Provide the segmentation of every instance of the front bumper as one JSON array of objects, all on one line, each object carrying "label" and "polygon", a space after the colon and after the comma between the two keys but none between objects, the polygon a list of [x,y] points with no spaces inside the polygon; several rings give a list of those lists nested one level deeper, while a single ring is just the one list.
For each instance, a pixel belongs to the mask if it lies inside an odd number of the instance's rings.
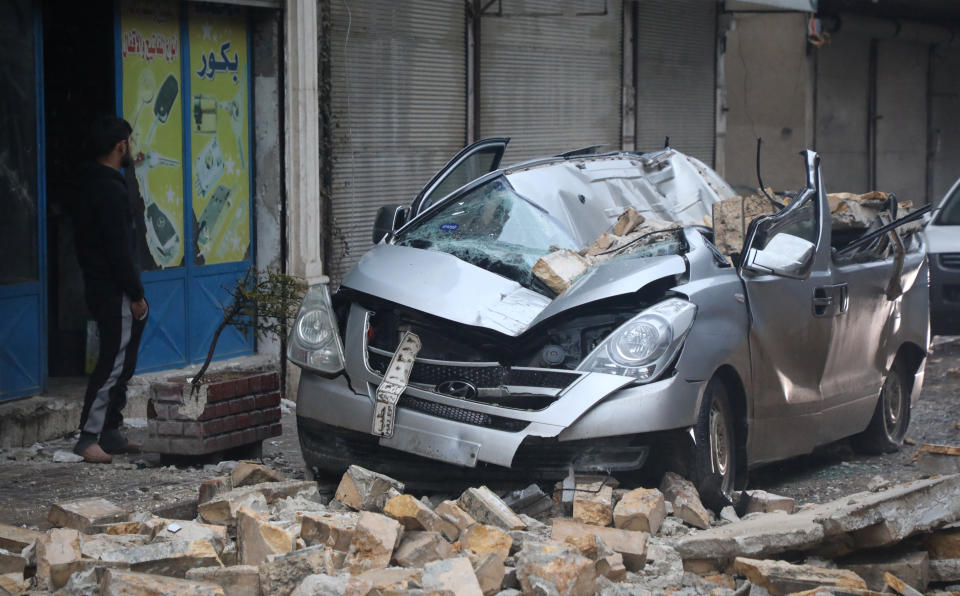
[{"label": "front bumper", "polygon": [[932,334],[945,335],[951,335],[960,334],[960,254],[956,253],[928,254],[928,259],[930,274],[930,308],[931,328]]}]

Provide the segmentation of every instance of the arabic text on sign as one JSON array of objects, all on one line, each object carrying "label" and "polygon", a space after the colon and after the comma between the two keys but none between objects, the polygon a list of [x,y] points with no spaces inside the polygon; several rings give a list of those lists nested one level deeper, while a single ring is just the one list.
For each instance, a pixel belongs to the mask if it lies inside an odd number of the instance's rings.
[{"label": "arabic text on sign", "polygon": [[132,29],[123,33],[122,55],[125,59],[129,55],[138,55],[144,60],[149,62],[156,58],[162,58],[171,63],[177,59],[179,42],[176,36],[166,36],[155,33],[148,38],[143,37],[137,29]]}]

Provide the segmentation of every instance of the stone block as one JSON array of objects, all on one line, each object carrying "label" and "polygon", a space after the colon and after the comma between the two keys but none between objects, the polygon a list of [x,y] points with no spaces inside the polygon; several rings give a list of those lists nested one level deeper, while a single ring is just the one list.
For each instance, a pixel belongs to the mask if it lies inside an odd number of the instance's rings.
[{"label": "stone block", "polygon": [[915,457],[915,464],[918,469],[925,474],[930,475],[943,475],[956,474],[960,473],[960,454],[921,450],[924,447],[940,447],[938,446],[932,446],[922,445]]},{"label": "stone block", "polygon": [[262,464],[246,461],[240,461],[231,474],[232,487],[236,488],[270,482],[281,482],[285,480],[284,476],[281,472],[268,468]]},{"label": "stone block", "polygon": [[26,559],[20,553],[12,553],[4,549],[0,549],[0,574],[23,574],[24,570],[27,565]]},{"label": "stone block", "polygon": [[238,556],[239,563],[243,565],[258,565],[266,560],[268,556],[288,553],[296,548],[296,535],[286,529],[264,520],[255,512],[241,506],[237,512],[237,534]]},{"label": "stone block", "polygon": [[408,530],[424,530],[442,533],[448,540],[456,540],[459,535],[459,528],[452,523],[443,519],[425,504],[408,494],[403,494],[392,497],[386,503],[382,512],[398,521]]},{"label": "stone block", "polygon": [[630,233],[640,224],[644,222],[645,218],[632,207],[628,207],[618,218],[612,232],[616,236],[624,236]]},{"label": "stone block", "polygon": [[472,526],[462,533],[459,541],[462,549],[478,555],[492,553],[496,554],[503,560],[509,556],[512,543],[512,538],[508,533],[494,526],[479,523]]},{"label": "stone block", "polygon": [[575,596],[585,596],[594,594],[596,589],[596,569],[594,561],[580,555],[574,548],[553,542],[539,543],[526,543],[517,556],[516,574],[524,594],[539,593],[554,593]]},{"label": "stone block", "polygon": [[749,491],[750,499],[747,505],[746,514],[759,512],[764,513],[779,511],[789,514],[795,513],[796,503],[793,498],[773,494],[760,490]]},{"label": "stone block", "polygon": [[42,585],[46,585],[52,591],[65,585],[71,574],[82,569],[85,565],[81,563],[82,555],[81,534],[75,529],[64,528],[51,530],[42,536],[36,543],[36,575]]},{"label": "stone block", "polygon": [[460,507],[455,501],[445,500],[435,507],[434,512],[438,514],[441,518],[453,524],[461,532],[465,530],[476,522],[474,518]]},{"label": "stone block", "polygon": [[469,559],[465,557],[457,557],[430,563],[426,565],[423,571],[421,582],[423,589],[429,593],[436,593],[451,594],[455,596],[482,596],[483,592],[478,581]]},{"label": "stone block", "polygon": [[388,500],[392,497],[403,492],[404,488],[403,483],[382,474],[376,473],[358,466],[351,465],[343,476],[335,494],[335,499],[357,511],[381,511]]},{"label": "stone block", "polygon": [[14,553],[19,553],[28,546],[35,543],[43,534],[43,533],[25,528],[4,524],[0,524],[0,547]]},{"label": "stone block", "polygon": [[883,576],[886,585],[893,589],[893,591],[902,596],[923,596],[923,594],[910,586],[899,578],[888,572],[884,572]]},{"label": "stone block", "polygon": [[409,590],[419,588],[422,574],[422,569],[395,568],[371,569],[356,577],[358,579],[369,584],[373,594],[380,593],[405,593]]},{"label": "stone block", "polygon": [[505,572],[505,567],[501,558],[495,553],[490,553],[477,557],[473,563],[474,572],[482,592],[485,596],[489,596],[498,592],[502,589]]},{"label": "stone block", "polygon": [[308,546],[322,544],[343,552],[348,552],[359,515],[352,512],[335,513],[331,512],[309,512],[302,515],[300,536]]},{"label": "stone block", "polygon": [[392,561],[403,567],[420,568],[433,561],[453,557],[456,553],[453,548],[439,533],[416,531],[412,532],[405,532],[398,547],[394,551]]},{"label": "stone block", "polygon": [[184,579],[215,584],[221,587],[227,596],[261,596],[259,572],[257,566],[238,565],[229,567],[203,567],[188,570]]},{"label": "stone block", "polygon": [[660,486],[660,490],[673,507],[674,514],[689,525],[702,529],[708,529],[710,525],[709,515],[701,502],[696,488],[691,482],[672,472],[667,472],[664,476]]},{"label": "stone block", "polygon": [[114,535],[137,534],[141,533],[144,521],[125,521],[120,522],[87,526],[83,531],[84,534],[90,535],[101,534]]},{"label": "stone block", "polygon": [[732,561],[734,557],[743,556],[755,558],[770,557],[783,552],[809,550],[819,545],[825,538],[824,528],[806,512],[789,515],[779,512],[767,514],[756,514],[747,519],[701,532],[697,532],[681,537],[676,541],[675,548],[684,560],[702,560],[719,561],[725,564]]},{"label": "stone block", "polygon": [[0,596],[6,596],[27,593],[30,588],[30,581],[25,579],[22,574],[0,574]]},{"label": "stone block", "polygon": [[384,515],[364,511],[359,517],[345,563],[354,576],[370,569],[385,568],[389,565],[394,550],[399,543],[402,536],[403,529],[399,522]]},{"label": "stone block", "polygon": [[128,514],[124,509],[103,498],[87,498],[51,505],[47,518],[50,523],[56,527],[70,528],[82,531],[89,526],[97,524],[103,524],[124,521]]},{"label": "stone block", "polygon": [[105,553],[132,547],[145,545],[150,542],[150,537],[146,535],[134,534],[108,535],[102,534],[101,535],[81,536],[81,552],[84,557],[92,559],[98,559]]},{"label": "stone block", "polygon": [[312,481],[292,481],[272,482],[237,488],[216,496],[209,501],[198,506],[198,513],[203,522],[231,526],[236,523],[236,509],[254,495],[260,495],[267,504],[282,498],[294,497],[300,494],[317,494],[317,484]]},{"label": "stone block", "polygon": [[612,509],[613,493],[613,487],[606,484],[604,480],[590,482],[577,482],[574,495],[573,510],[573,518],[579,522],[601,526],[609,526],[613,519]]},{"label": "stone block", "polygon": [[834,569],[802,565],[795,565],[781,561],[752,559],[739,557],[734,560],[734,569],[740,574],[745,576],[752,584],[763,587],[774,596],[781,596],[818,587],[850,588],[864,590],[868,588],[866,582],[854,572],[842,569]]},{"label": "stone block", "polygon": [[562,294],[575,280],[585,273],[590,266],[590,261],[568,249],[562,249],[550,253],[539,259],[532,269],[532,273],[552,290],[558,294]]},{"label": "stone block", "polygon": [[212,544],[219,554],[224,550],[228,539],[225,525],[207,524],[185,520],[174,520],[162,518],[156,518],[142,524],[142,532],[148,535],[154,541],[181,540],[207,540]]},{"label": "stone block", "polygon": [[838,562],[839,567],[853,572],[863,578],[870,590],[881,591],[885,588],[883,573],[890,572],[911,586],[921,591],[925,591],[930,581],[930,562],[927,552],[902,553],[872,553],[868,555],[856,556]]},{"label": "stone block", "polygon": [[526,524],[504,503],[502,499],[485,486],[477,488],[469,488],[463,492],[458,501],[458,506],[478,522],[499,527],[506,530],[522,530],[526,528]]},{"label": "stone block", "polygon": [[294,551],[284,555],[273,556],[259,566],[260,587],[262,594],[286,596],[295,590],[305,578],[313,574],[322,573],[330,575],[336,574],[338,569],[337,561],[334,556],[334,551],[326,546],[320,545]]},{"label": "stone block", "polygon": [[198,492],[198,504],[202,504],[207,502],[219,495],[228,492],[233,489],[232,481],[230,476],[222,476],[209,479],[201,483]]},{"label": "stone block", "polygon": [[935,559],[929,560],[930,574],[930,581],[941,583],[955,583],[960,582],[960,557],[953,559]]},{"label": "stone block", "polygon": [[213,583],[152,575],[115,569],[106,569],[101,586],[103,596],[226,596],[224,591],[220,586]]},{"label": "stone block", "polygon": [[298,587],[292,592],[291,596],[367,596],[372,590],[372,586],[367,582],[356,577],[340,576],[336,577],[322,574],[316,574],[305,577]]},{"label": "stone block", "polygon": [[624,564],[622,555],[619,552],[597,559],[595,566],[597,577],[601,576],[615,582],[623,582],[626,578],[627,569]]},{"label": "stone block", "polygon": [[641,531],[656,535],[666,515],[664,495],[657,489],[638,488],[627,492],[615,506],[613,513],[615,527],[626,530]]},{"label": "stone block", "polygon": [[608,547],[623,556],[624,563],[628,570],[637,571],[643,568],[646,563],[648,533],[614,528],[606,528],[581,523],[568,519],[556,518],[552,520],[551,537],[558,542],[566,542],[569,537],[598,535]]},{"label": "stone block", "polygon": [[960,559],[960,528],[940,531],[924,536],[924,545],[928,552],[930,559]]},{"label": "stone block", "polygon": [[103,553],[100,557],[100,561],[118,566],[126,567],[136,572],[183,578],[189,569],[199,567],[221,566],[221,562],[214,547],[207,540],[173,540],[159,542]]}]

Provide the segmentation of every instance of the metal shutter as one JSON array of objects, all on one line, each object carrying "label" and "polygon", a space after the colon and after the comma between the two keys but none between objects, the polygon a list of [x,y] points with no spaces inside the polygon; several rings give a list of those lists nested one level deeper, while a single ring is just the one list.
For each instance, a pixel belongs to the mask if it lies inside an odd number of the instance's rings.
[{"label": "metal shutter", "polygon": [[637,138],[636,145],[638,151],[658,150],[663,147],[665,137],[669,135],[671,146],[710,165],[714,164],[716,117],[716,3],[702,0],[641,0],[636,5],[638,28],[635,41],[637,90],[636,105]]},{"label": "metal shutter", "polygon": [[478,137],[504,136],[512,137],[502,163],[507,164],[533,157],[551,155],[588,145],[605,144],[609,150],[619,149],[621,141],[621,52],[622,6],[620,0],[564,1],[500,0],[488,7],[482,16],[479,40],[479,93]]},{"label": "metal shutter", "polygon": [[423,185],[466,143],[466,105],[465,8],[463,2],[438,2],[434,0],[413,0],[395,3],[372,0],[332,0],[331,80],[333,131],[332,222],[327,222],[325,233],[332,234],[327,275],[337,282],[370,247],[373,221],[378,207],[390,203],[409,204]]}]

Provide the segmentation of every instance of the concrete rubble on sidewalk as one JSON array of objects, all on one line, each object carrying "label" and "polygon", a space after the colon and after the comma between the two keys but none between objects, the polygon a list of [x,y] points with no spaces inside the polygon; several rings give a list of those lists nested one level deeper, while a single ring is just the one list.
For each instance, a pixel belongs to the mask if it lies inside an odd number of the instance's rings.
[{"label": "concrete rubble on sidewalk", "polygon": [[321,496],[313,482],[289,481],[259,464],[241,463],[228,475],[197,488],[205,495],[196,521],[160,518],[148,512],[129,512],[103,498],[52,504],[49,518],[57,527],[45,532],[0,524],[0,593],[67,596],[119,594],[237,595],[242,596],[340,594],[383,596],[399,594],[499,596],[521,595],[664,594],[717,596],[923,594],[960,594],[960,476],[940,476],[849,495],[832,502],[799,506],[791,499],[753,490],[745,516],[715,516],[706,510],[693,483],[669,473],[657,487],[622,487],[611,477],[577,476],[571,485],[572,502],[544,505],[545,493],[536,485],[503,494],[484,486],[468,488],[457,497],[417,498],[392,478],[351,465],[332,500]]}]

